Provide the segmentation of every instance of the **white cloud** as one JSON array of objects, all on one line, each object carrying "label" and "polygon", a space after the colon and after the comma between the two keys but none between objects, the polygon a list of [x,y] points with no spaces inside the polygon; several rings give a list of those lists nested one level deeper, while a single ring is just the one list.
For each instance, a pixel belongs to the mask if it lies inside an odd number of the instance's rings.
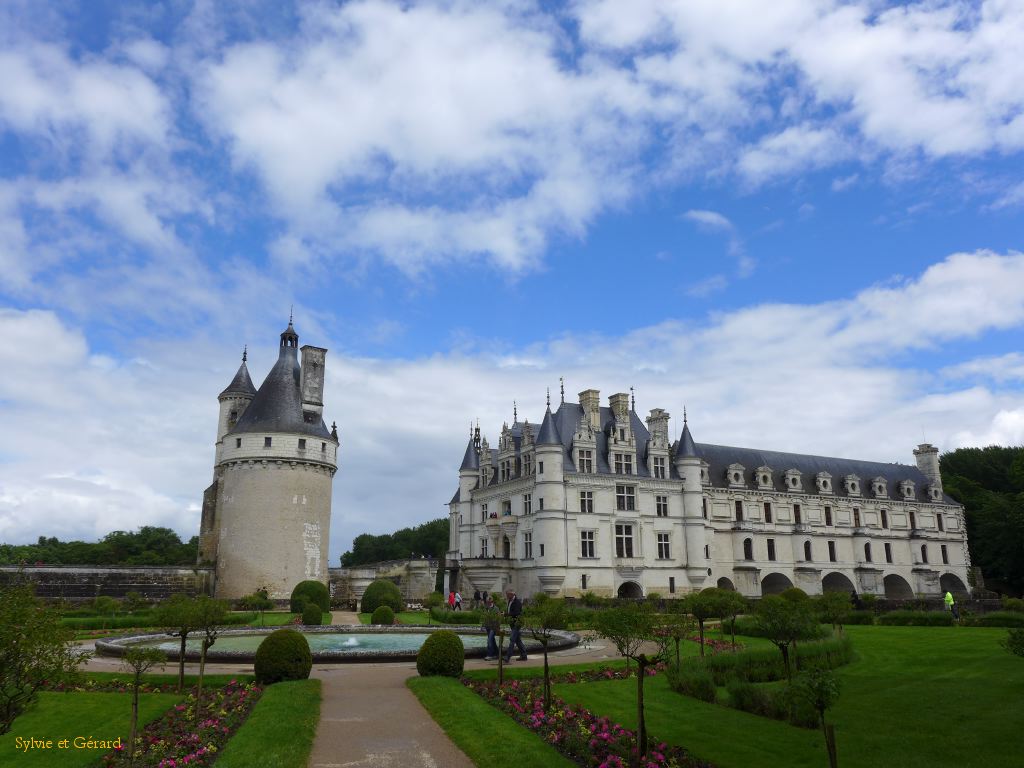
[{"label": "white cloud", "polygon": [[755,185],[772,178],[824,167],[836,163],[849,155],[843,139],[835,130],[828,128],[817,128],[807,125],[791,126],[778,134],[763,138],[757,145],[746,150],[740,157],[737,164],[741,174]]},{"label": "white cloud", "polygon": [[689,210],[683,214],[683,217],[700,225],[710,230],[720,230],[732,232],[734,228],[730,220],[718,212],[706,210]]}]

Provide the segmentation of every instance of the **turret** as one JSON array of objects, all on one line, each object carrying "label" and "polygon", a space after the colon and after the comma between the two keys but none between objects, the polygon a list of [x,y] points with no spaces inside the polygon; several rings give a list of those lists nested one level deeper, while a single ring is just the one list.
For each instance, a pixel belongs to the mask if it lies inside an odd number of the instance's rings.
[{"label": "turret", "polygon": [[940,493],[942,490],[942,482],[940,468],[938,448],[928,443],[924,443],[919,445],[913,452],[916,459],[917,465],[921,472],[929,479],[931,487],[936,488]]},{"label": "turret", "polygon": [[257,391],[252,382],[246,365],[247,357],[247,347],[243,352],[241,365],[229,385],[218,396],[220,406],[216,442],[220,444],[225,434],[233,428],[255,396]]},{"label": "turret", "polygon": [[694,441],[689,429],[684,408],[684,424],[683,431],[678,443],[674,463],[683,484],[683,503],[684,531],[686,542],[688,576],[693,587],[698,587],[706,578],[709,562],[705,555],[706,535],[703,517],[703,492],[701,478],[701,461],[697,453]]}]

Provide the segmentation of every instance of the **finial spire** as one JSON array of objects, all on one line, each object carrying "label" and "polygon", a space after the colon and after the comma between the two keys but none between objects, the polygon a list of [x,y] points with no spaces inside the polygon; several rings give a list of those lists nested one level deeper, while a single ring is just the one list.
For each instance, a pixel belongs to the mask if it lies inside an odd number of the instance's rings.
[{"label": "finial spire", "polygon": [[631,385],[630,389],[631,397],[631,410],[635,412],[635,394],[634,389]]},{"label": "finial spire", "polygon": [[289,324],[293,324],[293,316],[294,304],[290,305]]},{"label": "finial spire", "polygon": [[513,424],[514,424],[518,421],[517,410],[517,404],[515,400],[513,402]]},{"label": "finial spire", "polygon": [[244,364],[247,360],[247,345],[245,345],[243,349],[242,361]]},{"label": "finial spire", "polygon": [[686,407],[684,404],[684,427],[687,423],[687,414]]},{"label": "finial spire", "polygon": [[560,387],[561,403],[564,404],[565,400],[564,378],[560,376]]},{"label": "finial spire", "polygon": [[546,388],[546,400],[547,408],[550,409],[550,387]]}]

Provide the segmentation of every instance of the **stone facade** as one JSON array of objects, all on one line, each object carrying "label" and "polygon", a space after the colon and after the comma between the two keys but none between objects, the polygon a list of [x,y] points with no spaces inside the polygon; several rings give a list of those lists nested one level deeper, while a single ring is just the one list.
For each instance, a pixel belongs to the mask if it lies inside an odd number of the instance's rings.
[{"label": "stone facade", "polygon": [[90,602],[100,595],[122,599],[130,592],[137,592],[150,601],[162,600],[177,592],[193,595],[210,592],[213,581],[213,568],[158,567],[154,566],[127,567],[72,566],[0,566],[0,584],[10,584],[23,577],[34,585],[37,596],[50,600],[62,599],[71,602]]},{"label": "stone facade", "polygon": [[281,337],[279,360],[258,390],[251,384],[245,359],[228,388],[218,397],[220,402],[213,482],[204,493],[198,562],[211,564],[215,571],[214,595],[221,598],[237,598],[265,587],[274,600],[287,599],[298,582],[309,579],[328,583],[328,551],[333,477],[337,468],[338,439],[336,427],[329,431],[322,420],[325,349],[303,346],[301,367],[298,360],[298,337],[291,323]]},{"label": "stone facade", "polygon": [[667,411],[656,409],[642,422],[625,394],[613,395],[604,409],[595,390],[586,390],[577,404],[563,402],[555,412],[547,411],[539,429],[527,422],[504,426],[495,451],[477,429],[470,438],[459,474],[459,488],[450,504],[450,539],[445,583],[467,591],[513,587],[521,594],[640,596],[655,592],[667,597],[717,585],[754,597],[797,586],[812,594],[836,590],[870,593],[895,599],[967,590],[970,562],[962,507],[942,492],[937,448],[923,444],[914,451],[916,465],[887,464],[694,443],[686,422],[679,441],[669,444]]},{"label": "stone facade", "polygon": [[332,568],[329,571],[332,605],[347,606],[359,604],[366,588],[373,581],[379,579],[388,579],[396,583],[406,603],[422,603],[435,588],[439,561],[426,559],[401,559],[403,560],[385,561],[352,567]]}]

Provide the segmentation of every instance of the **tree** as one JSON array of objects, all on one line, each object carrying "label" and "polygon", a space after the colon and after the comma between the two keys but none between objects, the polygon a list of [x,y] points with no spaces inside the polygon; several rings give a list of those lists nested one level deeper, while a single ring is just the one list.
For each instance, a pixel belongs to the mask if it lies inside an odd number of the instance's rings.
[{"label": "tree", "polygon": [[71,631],[61,626],[58,613],[37,600],[31,585],[20,583],[0,588],[0,735],[8,733],[15,718],[35,703],[40,689],[48,682],[70,682],[77,677],[79,666],[88,659],[88,654],[78,653],[70,647]]},{"label": "tree", "polygon": [[1010,653],[1024,658],[1024,629],[1010,629],[1007,638],[1001,641],[1000,645]]},{"label": "tree", "polygon": [[663,616],[662,627],[664,634],[674,642],[675,658],[675,663],[678,668],[680,664],[680,642],[690,636],[695,626],[695,622],[692,616],[687,612],[685,601],[678,600],[673,602],[669,613]]},{"label": "tree", "polygon": [[158,624],[167,628],[169,635],[180,638],[178,685],[178,693],[182,692],[184,688],[184,672],[187,636],[198,628],[194,602],[190,597],[182,593],[176,593],[162,602],[158,605],[155,614]]},{"label": "tree", "polygon": [[103,628],[106,628],[105,620],[108,615],[113,619],[119,605],[118,601],[114,597],[100,595],[93,600],[93,607],[99,615],[104,617]]},{"label": "tree", "polygon": [[719,594],[723,591],[716,587],[712,587],[701,591],[690,593],[684,597],[682,601],[686,609],[696,620],[698,627],[700,646],[700,655],[705,656],[704,640],[705,636],[704,622],[708,619],[722,616],[724,601]]},{"label": "tree", "polygon": [[138,717],[139,688],[141,683],[141,676],[154,667],[166,661],[166,654],[158,649],[135,646],[129,646],[126,650],[123,659],[123,663],[132,674],[132,708],[128,746],[129,766],[134,765]]},{"label": "tree", "polygon": [[[598,612],[593,618],[593,627],[598,634],[612,642],[621,655],[636,662],[637,668],[637,691],[638,747],[634,762],[636,768],[647,753],[648,745],[644,706],[644,683],[647,668],[664,660],[667,650],[667,636],[659,632],[659,619],[648,604],[630,604]],[[645,652],[645,648],[654,652]]]},{"label": "tree", "polygon": [[524,626],[542,646],[544,661],[543,688],[544,696],[544,709],[546,713],[550,709],[551,699],[551,692],[548,655],[548,648],[551,640],[555,635],[555,631],[565,629],[568,623],[568,611],[564,600],[556,600],[541,592],[533,598],[523,614]]},{"label": "tree", "polygon": [[720,590],[722,618],[724,620],[728,619],[730,623],[731,641],[733,652],[737,647],[735,638],[736,632],[736,621],[739,615],[748,609],[748,602],[746,598],[738,592],[730,590]]},{"label": "tree", "polygon": [[214,599],[207,595],[200,595],[194,600],[193,611],[196,630],[203,633],[201,645],[199,675],[196,698],[195,716],[198,717],[201,706],[203,681],[207,652],[214,645],[222,625],[228,612],[228,606],[225,601]]},{"label": "tree", "polygon": [[819,714],[820,722],[825,738],[831,768],[837,768],[837,756],[834,729],[833,725],[826,723],[826,712],[835,702],[838,697],[840,688],[838,679],[832,671],[825,668],[813,667],[799,676],[794,686],[797,694],[809,702]]},{"label": "tree", "polygon": [[261,589],[240,599],[241,606],[247,610],[259,612],[261,626],[265,625],[264,617],[265,611],[272,609],[275,605],[273,601],[269,599],[267,590]]},{"label": "tree", "polygon": [[791,682],[792,676],[790,664],[790,646],[799,640],[809,636],[814,626],[814,620],[809,610],[807,601],[788,600],[778,595],[770,595],[762,598],[757,606],[756,615],[759,626],[764,634],[780,651],[782,655],[787,677]]},{"label": "tree", "polygon": [[844,592],[824,592],[815,602],[815,608],[819,617],[823,622],[831,624],[835,633],[837,626],[840,633],[842,633],[842,626],[851,609],[850,597]]}]

